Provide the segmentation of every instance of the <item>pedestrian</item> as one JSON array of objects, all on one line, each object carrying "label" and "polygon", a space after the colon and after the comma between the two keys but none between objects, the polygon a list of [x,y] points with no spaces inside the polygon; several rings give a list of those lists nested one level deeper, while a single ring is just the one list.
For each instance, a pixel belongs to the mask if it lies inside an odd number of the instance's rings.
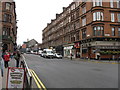
[{"label": "pedestrian", "polygon": [[100,60],[100,53],[97,53],[97,60]]},{"label": "pedestrian", "polygon": [[118,63],[120,60],[120,55],[118,58]]},{"label": "pedestrian", "polygon": [[12,59],[12,53],[9,49],[10,58]]},{"label": "pedestrian", "polygon": [[16,61],[16,67],[19,67],[20,59],[21,55],[19,49],[18,51],[14,53],[14,57]]},{"label": "pedestrian", "polygon": [[5,68],[9,67],[8,61],[9,63],[10,59],[10,55],[9,52],[5,51],[5,54],[3,55],[4,63]]},{"label": "pedestrian", "polygon": [[71,61],[72,59],[73,54],[71,52],[70,57],[71,55]]}]

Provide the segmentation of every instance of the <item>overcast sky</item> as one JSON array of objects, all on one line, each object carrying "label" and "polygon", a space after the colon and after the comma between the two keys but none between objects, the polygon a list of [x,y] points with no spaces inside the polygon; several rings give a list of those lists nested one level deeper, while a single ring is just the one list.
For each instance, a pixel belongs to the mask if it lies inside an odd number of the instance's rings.
[{"label": "overcast sky", "polygon": [[42,30],[48,25],[46,24],[51,22],[51,19],[55,19],[56,17],[56,13],[61,13],[63,11],[62,7],[66,7],[74,0],[15,0],[16,4],[16,10],[17,16],[17,20],[19,20],[17,24],[18,28],[17,43],[20,44],[21,44],[28,39],[30,40],[33,39],[37,40],[40,43],[42,43]]}]

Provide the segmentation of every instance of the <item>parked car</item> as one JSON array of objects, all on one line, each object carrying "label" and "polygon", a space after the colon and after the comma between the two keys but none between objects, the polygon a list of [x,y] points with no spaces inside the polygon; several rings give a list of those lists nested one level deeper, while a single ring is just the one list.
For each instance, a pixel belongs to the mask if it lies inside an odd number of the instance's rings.
[{"label": "parked car", "polygon": [[58,53],[54,53],[54,57],[60,59],[62,59],[62,55]]},{"label": "parked car", "polygon": [[54,58],[54,54],[52,49],[44,49],[42,53],[44,58]]},{"label": "parked car", "polygon": [[41,50],[39,50],[38,53],[40,55],[40,57],[43,51]]},{"label": "parked car", "polygon": [[42,58],[43,56],[43,50],[40,55]]}]

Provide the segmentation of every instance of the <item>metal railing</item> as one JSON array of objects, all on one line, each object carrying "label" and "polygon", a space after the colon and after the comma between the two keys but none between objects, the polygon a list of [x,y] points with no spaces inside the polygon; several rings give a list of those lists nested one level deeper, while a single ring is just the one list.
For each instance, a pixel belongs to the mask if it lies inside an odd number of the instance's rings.
[{"label": "metal railing", "polygon": [[29,87],[29,90],[32,88],[32,76],[30,72],[27,64],[25,60],[25,58],[22,54],[23,59],[22,57],[23,61],[21,61],[21,65],[19,66],[23,66],[21,67],[25,68],[26,75],[25,76],[25,88],[27,88],[28,89]]}]

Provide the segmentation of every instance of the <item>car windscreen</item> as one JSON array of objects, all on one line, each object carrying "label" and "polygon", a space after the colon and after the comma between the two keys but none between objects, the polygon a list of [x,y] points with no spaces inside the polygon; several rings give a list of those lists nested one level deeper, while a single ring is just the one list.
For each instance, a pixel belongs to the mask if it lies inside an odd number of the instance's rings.
[{"label": "car windscreen", "polygon": [[47,51],[47,53],[52,54],[50,53],[54,53],[51,51]]}]

